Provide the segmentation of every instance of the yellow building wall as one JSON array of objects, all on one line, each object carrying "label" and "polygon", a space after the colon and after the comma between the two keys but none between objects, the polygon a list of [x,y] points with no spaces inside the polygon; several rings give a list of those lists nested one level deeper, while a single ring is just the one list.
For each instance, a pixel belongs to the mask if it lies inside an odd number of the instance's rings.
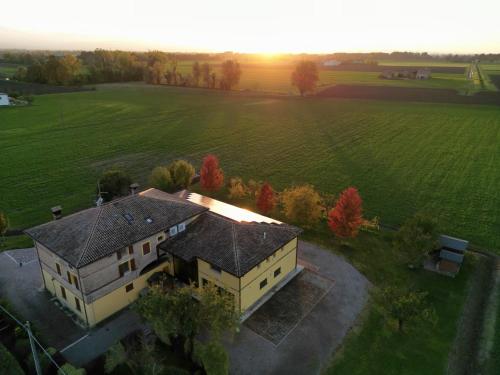
[{"label": "yellow building wall", "polygon": [[219,273],[211,268],[210,264],[198,258],[198,285],[202,286],[203,284],[202,280],[205,279],[208,281],[234,295],[235,299],[235,306],[238,307],[239,305],[239,294],[240,287],[239,278],[233,275],[222,270]]},{"label": "yellow building wall", "polygon": [[[241,278],[241,289],[240,293],[241,307],[241,313],[250,307],[272,288],[297,267],[297,239],[295,238],[268,258],[255,267]],[[261,289],[259,284],[265,279],[267,279],[267,285]],[[281,268],[281,273],[275,278],[274,273],[277,268]]]},{"label": "yellow building wall", "polygon": [[[81,296],[76,295],[50,275],[46,270],[42,270],[43,277],[45,282],[46,288],[52,295],[56,296],[61,303],[77,315],[81,320],[85,322],[86,318],[84,308],[84,303]],[[80,305],[81,311],[78,311],[76,304],[75,297],[80,301]],[[65,288],[66,299],[62,296],[61,286]]]},{"label": "yellow building wall", "polygon": [[127,293],[126,289],[126,285],[118,288],[93,302],[93,303],[85,305],[88,318],[88,325],[91,327],[109,317],[127,306],[133,302],[138,298],[141,291],[148,286],[147,279],[156,272],[163,271],[169,272],[170,267],[168,262],[162,264],[143,275],[142,275],[131,281],[133,284],[133,289]]}]

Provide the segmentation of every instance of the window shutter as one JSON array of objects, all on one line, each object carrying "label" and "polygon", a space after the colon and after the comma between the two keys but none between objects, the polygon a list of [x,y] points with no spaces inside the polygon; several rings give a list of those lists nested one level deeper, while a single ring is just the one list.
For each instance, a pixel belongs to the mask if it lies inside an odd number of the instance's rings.
[{"label": "window shutter", "polygon": [[124,273],[123,269],[121,269],[123,268],[119,266],[119,273],[120,277],[123,277]]},{"label": "window shutter", "polygon": [[130,261],[131,269],[132,271],[136,270],[136,268],[135,259],[131,259]]},{"label": "window shutter", "polygon": [[132,245],[131,244],[128,248],[128,251],[131,256],[134,252],[134,249]]},{"label": "window shutter", "polygon": [[72,284],[72,279],[70,274],[68,270],[67,273],[67,278],[69,283]]}]

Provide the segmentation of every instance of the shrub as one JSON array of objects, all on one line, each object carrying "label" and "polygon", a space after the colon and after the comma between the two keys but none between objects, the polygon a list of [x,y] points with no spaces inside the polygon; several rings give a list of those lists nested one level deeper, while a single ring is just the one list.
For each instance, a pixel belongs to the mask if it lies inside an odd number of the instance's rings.
[{"label": "shrub", "polygon": [[173,189],[173,183],[170,172],[168,168],[159,166],[159,167],[154,168],[150,176],[149,181],[151,186],[166,192],[171,192]]},{"label": "shrub", "polygon": [[0,374],[11,375],[23,375],[24,372],[17,361],[11,353],[0,343]]},{"label": "shrub", "polygon": [[333,209],[329,212],[328,219],[328,224],[330,228],[335,234],[337,237],[344,238],[352,238],[357,236],[360,227],[363,222],[362,213],[362,201],[356,188],[350,187],[342,192]]},{"label": "shrub", "polygon": [[319,221],[323,213],[323,209],[320,196],[311,185],[303,185],[285,190],[282,195],[283,211],[286,217],[292,221],[306,225],[311,225]]},{"label": "shrub", "polygon": [[187,189],[190,185],[195,173],[194,167],[188,162],[184,160],[176,160],[169,165],[169,169],[171,178],[175,189]]},{"label": "shrub", "polygon": [[267,213],[274,209],[276,201],[274,192],[270,184],[266,182],[262,186],[257,198],[256,207],[263,213]]},{"label": "shrub", "polygon": [[234,199],[240,199],[246,196],[248,192],[248,190],[243,181],[240,177],[234,177],[230,179],[229,188],[228,186],[229,194],[229,198]]},{"label": "shrub", "polygon": [[99,181],[102,196],[105,201],[109,201],[116,197],[127,195],[129,191],[129,187],[132,182],[131,177],[124,171],[120,169],[115,168],[104,172]]},{"label": "shrub", "polygon": [[[61,367],[65,374],[68,375],[86,375],[86,370],[83,368],[76,368],[72,365],[68,363],[67,363],[62,366]],[[58,375],[62,375],[64,373],[63,372],[59,370],[58,373]]]},{"label": "shrub", "polygon": [[208,375],[227,375],[229,372],[229,361],[228,356],[224,348],[221,344],[217,342],[212,341],[205,344],[203,344],[200,342],[196,342],[195,347],[195,355],[197,359],[202,365]]}]

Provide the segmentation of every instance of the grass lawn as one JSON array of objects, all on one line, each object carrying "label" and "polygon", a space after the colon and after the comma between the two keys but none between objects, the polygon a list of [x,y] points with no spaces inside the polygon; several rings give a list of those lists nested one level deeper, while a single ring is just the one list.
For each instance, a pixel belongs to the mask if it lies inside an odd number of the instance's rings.
[{"label": "grass lawn", "polygon": [[349,185],[357,185],[364,200],[367,217],[380,216],[383,223],[398,224],[416,211],[427,210],[435,214],[445,232],[466,238],[485,246],[500,246],[497,229],[500,225],[500,198],[498,191],[500,176],[498,145],[500,141],[500,111],[498,107],[416,103],[401,103],[340,99],[260,98],[191,89],[131,85],[108,85],[92,92],[38,96],[33,107],[0,109],[0,146],[4,168],[0,168],[0,208],[9,215],[12,227],[23,228],[51,219],[49,208],[62,203],[66,214],[94,204],[96,180],[102,171],[114,165],[122,165],[144,186],[153,167],[176,158],[186,158],[198,166],[203,156],[210,152],[218,155],[227,176],[239,175],[244,177],[270,181],[278,190],[293,184],[311,183],[324,193],[336,194]]},{"label": "grass lawn", "polygon": [[424,61],[417,60],[413,61],[409,60],[408,61],[388,60],[380,60],[378,65],[389,66],[417,66],[434,67],[432,66],[439,67],[467,67],[470,63],[455,62],[445,61],[434,61],[436,60]]}]

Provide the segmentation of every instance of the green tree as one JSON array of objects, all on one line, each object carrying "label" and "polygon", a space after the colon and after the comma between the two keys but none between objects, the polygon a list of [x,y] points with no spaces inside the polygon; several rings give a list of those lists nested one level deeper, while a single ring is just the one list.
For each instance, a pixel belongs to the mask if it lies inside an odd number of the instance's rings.
[{"label": "green tree", "polygon": [[175,189],[187,189],[190,185],[195,173],[194,167],[188,162],[184,160],[176,160],[169,165],[170,176]]},{"label": "green tree", "polygon": [[299,91],[301,96],[308,92],[312,92],[316,87],[317,83],[319,79],[318,69],[316,63],[312,61],[303,61],[298,63],[295,69],[292,73],[291,79],[292,85],[296,86]]},{"label": "green tree", "polygon": [[3,241],[4,236],[7,231],[9,226],[9,222],[7,217],[1,210],[0,213],[0,242]]},{"label": "green tree", "polygon": [[24,374],[24,372],[19,364],[13,355],[0,343],[0,374],[11,375],[20,375]]},{"label": "green tree", "polygon": [[124,365],[128,367],[133,374],[140,375],[156,375],[163,374],[165,369],[163,364],[154,344],[148,344],[142,340],[140,343],[126,350],[122,343],[119,342],[110,347],[106,354],[104,368],[106,373],[110,373],[120,366]]},{"label": "green tree", "polygon": [[434,218],[424,213],[419,213],[406,221],[396,234],[395,243],[396,248],[400,251],[400,254],[407,258],[409,262],[412,266],[421,266],[423,258],[428,255],[428,253],[438,247],[438,235],[436,227],[436,222]]},{"label": "green tree", "polygon": [[154,168],[150,176],[149,181],[150,185],[155,188],[159,189],[166,192],[172,192],[174,184],[172,178],[169,168],[160,166]]},{"label": "green tree", "polygon": [[396,287],[387,287],[376,292],[375,298],[381,311],[389,319],[396,320],[399,332],[403,332],[406,325],[420,321],[435,324],[437,320],[436,312],[429,303],[427,299],[429,293],[409,290]]},{"label": "green tree", "polygon": [[208,89],[210,87],[211,77],[211,68],[209,64],[207,63],[203,63],[200,68],[201,68],[201,73],[202,79],[205,84],[205,85]]},{"label": "green tree", "polygon": [[116,197],[127,195],[129,191],[129,187],[132,182],[131,177],[124,171],[120,169],[114,168],[103,173],[99,180],[100,189],[102,193],[102,196],[105,201],[109,201]]},{"label": "green tree", "polygon": [[62,366],[61,367],[62,371],[60,370],[58,370],[58,375],[64,375],[62,374],[69,375],[86,375],[86,370],[83,368],[76,368],[72,365],[69,363],[67,363]]},{"label": "green tree", "polygon": [[195,61],[192,67],[192,75],[195,86],[199,86],[200,79],[202,75],[202,72],[201,67],[198,61]]},{"label": "green tree", "polygon": [[208,375],[227,375],[229,372],[229,359],[227,354],[223,346],[219,342],[211,341],[205,344],[200,343],[202,342],[197,341],[195,345],[195,353],[196,359],[203,367]]},{"label": "green tree", "polygon": [[239,83],[240,78],[242,73],[240,65],[237,61],[233,60],[227,60],[222,63],[221,68],[221,74],[220,85],[223,90],[230,90]]},{"label": "green tree", "polygon": [[322,201],[319,194],[312,185],[303,185],[288,189],[283,192],[281,197],[283,206],[283,211],[286,217],[292,221],[298,223],[305,225],[312,225],[318,222],[323,214],[324,209],[322,205]]}]

